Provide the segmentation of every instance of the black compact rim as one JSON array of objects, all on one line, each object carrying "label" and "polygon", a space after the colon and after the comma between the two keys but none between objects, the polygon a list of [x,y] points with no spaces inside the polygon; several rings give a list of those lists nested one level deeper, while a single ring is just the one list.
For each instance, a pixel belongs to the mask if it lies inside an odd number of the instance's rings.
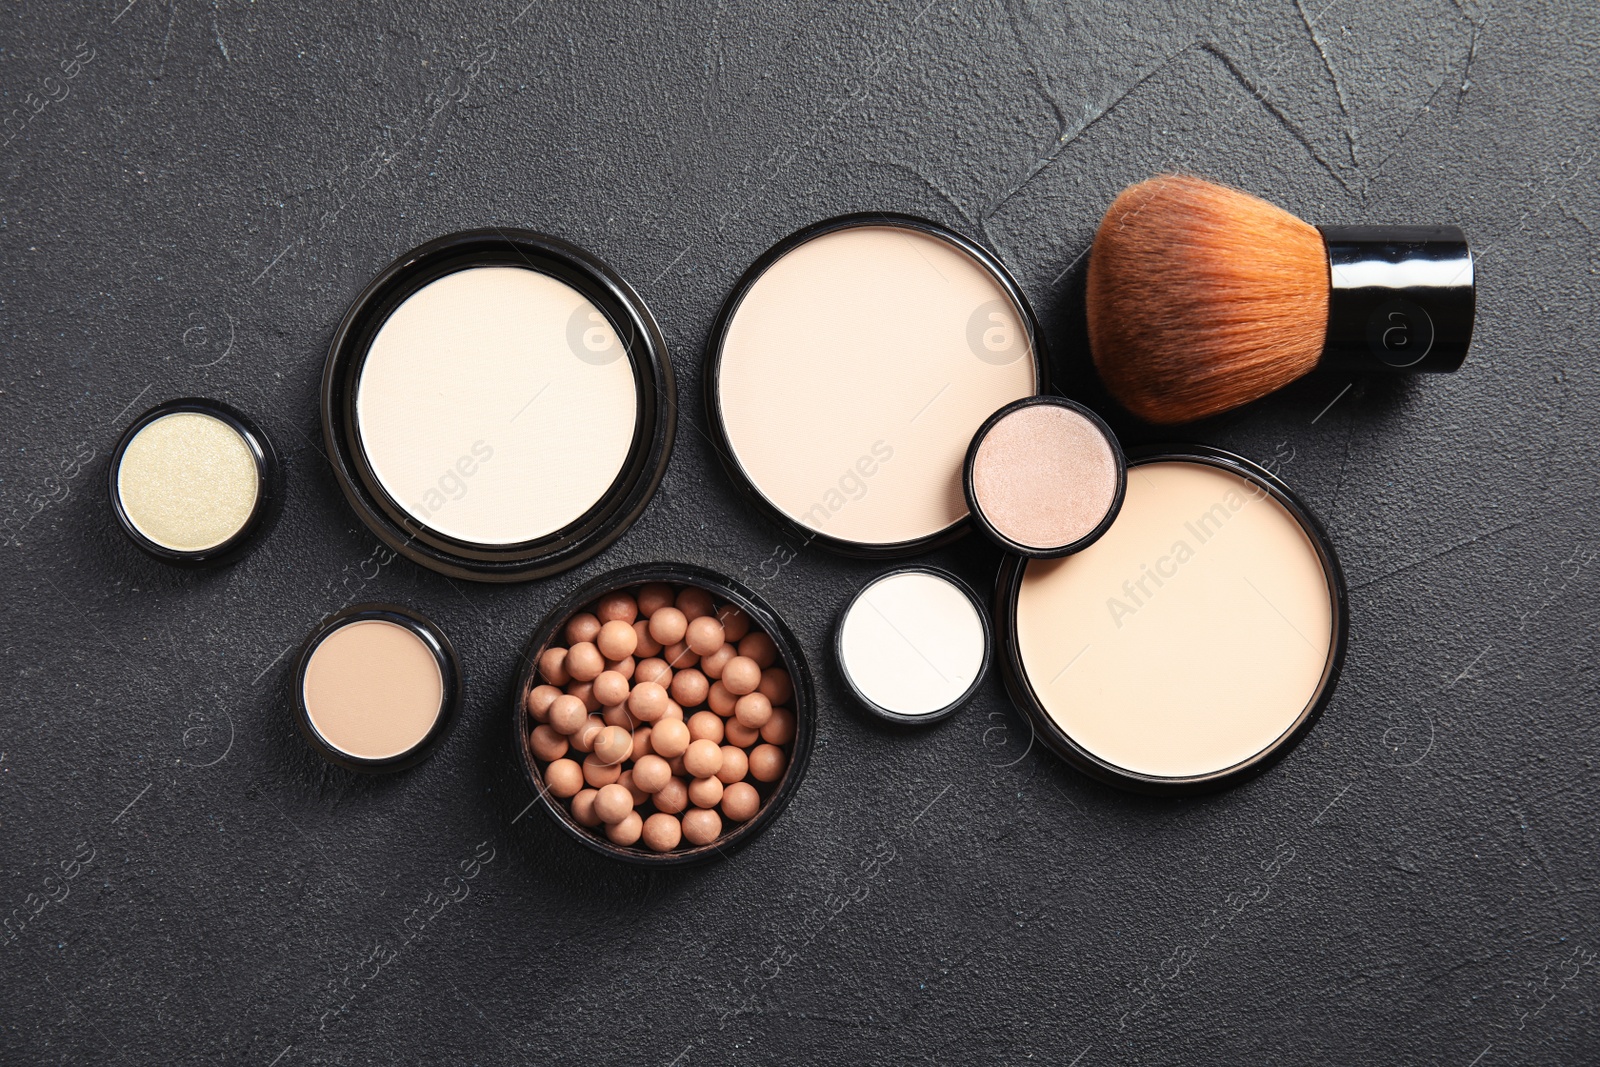
[{"label": "black compact rim", "polygon": [[844,556],[873,559],[891,559],[924,553],[957,540],[967,532],[969,520],[965,516],[940,531],[921,538],[890,544],[865,544],[834,537],[795,520],[769,500],[738,461],[728,435],[717,385],[726,333],[750,289],[771,266],[804,243],[829,233],[854,227],[883,226],[908,228],[944,240],[978,262],[997,282],[1016,308],[1028,336],[1034,366],[1036,394],[1048,390],[1048,359],[1042,329],[1022,289],[1000,259],[981,244],[948,227],[918,216],[891,212],[862,212],[826,219],[793,232],[766,251],[740,276],[718,313],[709,337],[702,386],[712,441],[721,464],[739,493],[770,521],[807,544],[815,543]]},{"label": "black compact rim", "polygon": [[[411,768],[430,757],[453,727],[463,699],[464,683],[456,650],[443,631],[423,615],[403,606],[386,603],[365,603],[346,608],[326,618],[315,627],[300,646],[293,673],[293,703],[297,725],[310,746],[329,762],[346,769],[366,773],[389,773]],[[366,759],[350,755],[325,740],[312,723],[304,698],[305,673],[313,653],[328,636],[347,625],[363,621],[385,621],[402,626],[419,638],[434,656],[443,680],[443,698],[439,716],[432,728],[415,746],[403,753],[382,759]]]},{"label": "black compact rim", "polygon": [[[525,647],[511,703],[512,746],[525,782],[551,818],[577,841],[596,852],[624,862],[653,867],[686,866],[729,855],[766,830],[793,798],[809,766],[816,733],[816,707],[813,683],[798,640],[786,624],[754,590],[727,576],[692,563],[662,562],[633,565],[602,574],[566,595],[545,615]],[[606,594],[653,582],[694,585],[740,607],[773,641],[794,688],[795,737],[785,775],[753,818],[728,830],[712,843],[661,853],[616,844],[578,823],[562,800],[551,795],[529,749],[525,697],[537,678],[537,657],[576,611]]]},{"label": "black compact rim", "polygon": [[1016,632],[1016,608],[1028,559],[1009,556],[1001,566],[996,588],[995,613],[1003,651],[1002,662],[1007,690],[1038,736],[1062,759],[1095,779],[1129,791],[1166,796],[1196,795],[1234,786],[1265,772],[1290,752],[1313,727],[1332,698],[1345,656],[1348,638],[1348,595],[1343,573],[1325,528],[1299,497],[1271,471],[1235,454],[1204,445],[1154,445],[1129,451],[1129,467],[1164,461],[1196,462],[1219,468],[1256,484],[1269,493],[1299,523],[1317,553],[1327,580],[1334,615],[1330,650],[1317,691],[1292,725],[1267,748],[1231,767],[1201,775],[1177,778],[1145,775],[1102,760],[1077,744],[1051,717],[1036,694],[1021,661]]},{"label": "black compact rim", "polygon": [[[914,565],[894,569],[875,577],[853,595],[839,615],[834,629],[833,648],[836,671],[843,684],[862,708],[879,719],[901,726],[927,726],[946,720],[971,701],[987,676],[992,662],[995,637],[989,615],[981,599],[970,585],[954,574],[941,568],[924,565]],[[984,648],[982,660],[974,680],[960,696],[944,707],[931,713],[919,715],[896,712],[876,703],[859,689],[847,668],[842,642],[844,624],[854,607],[870,589],[889,578],[906,573],[920,573],[934,576],[951,584],[967,598],[975,610],[983,634]]]},{"label": "black compact rim", "polygon": [[[676,430],[675,385],[664,337],[649,308],[624,279],[599,259],[564,240],[526,230],[487,228],[447,235],[417,247],[391,263],[357,296],[335,332],[321,383],[322,428],[328,456],[345,497],[365,525],[387,546],[424,567],[452,577],[487,582],[518,582],[558,573],[590,558],[620,537],[639,518],[664,476]],[[479,545],[447,536],[416,519],[388,494],[373,472],[361,443],[354,409],[356,385],[373,338],[395,308],[430,282],[467,268],[498,265],[536,270],[572,287],[606,315],[633,368],[637,401],[634,438],[620,473],[595,505],[564,528],[532,541],[506,546]]]},{"label": "black compact rim", "polygon": [[[200,397],[185,397],[167,401],[148,410],[134,421],[118,439],[109,461],[107,489],[113,511],[123,531],[143,553],[162,562],[180,566],[210,566],[234,561],[240,556],[262,524],[277,495],[278,459],[270,440],[257,425],[239,410],[223,402]],[[204,414],[225,423],[242,438],[255,464],[258,490],[254,507],[244,523],[234,535],[216,546],[194,551],[174,550],[150,540],[138,529],[125,509],[118,486],[120,467],[126,450],[140,431],[160,418],[183,411]]]},{"label": "black compact rim", "polygon": [[[1030,558],[1059,558],[1076,553],[1100,538],[1112,524],[1120,511],[1125,495],[1127,479],[1127,458],[1116,436],[1107,423],[1094,411],[1081,403],[1056,395],[1040,395],[1014,401],[1001,408],[982,425],[975,435],[964,460],[962,481],[964,494],[973,523],[990,541],[1006,552]],[[1111,448],[1117,475],[1116,491],[1111,505],[1100,523],[1082,537],[1064,546],[1045,548],[1024,545],[1009,538],[989,521],[979,506],[974,488],[974,470],[976,458],[981,445],[991,430],[1008,415],[1020,409],[1037,405],[1055,406],[1070,410],[1084,417],[1099,429]]]}]

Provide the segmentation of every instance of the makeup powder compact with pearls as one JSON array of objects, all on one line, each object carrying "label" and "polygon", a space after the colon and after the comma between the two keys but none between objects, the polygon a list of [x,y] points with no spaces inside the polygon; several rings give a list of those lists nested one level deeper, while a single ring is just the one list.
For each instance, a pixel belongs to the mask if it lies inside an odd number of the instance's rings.
[{"label": "makeup powder compact with pearls", "polygon": [[512,740],[525,779],[553,819],[579,842],[607,856],[634,864],[672,866],[724,856],[768,828],[794,794],[807,770],[816,729],[813,685],[797,639],[766,603],[742,584],[702,567],[679,563],[635,565],[600,576],[563,598],[542,620],[527,644],[511,708]]},{"label": "makeup powder compact with pearls", "polygon": [[719,458],[748,500],[798,538],[849,555],[886,559],[928,551],[965,533],[968,508],[961,492],[961,463],[974,432],[999,406],[1043,390],[1046,367],[1038,325],[1019,287],[997,258],[976,243],[931,221],[875,212],[832,219],[792,234],[756,261],[727,298],[712,333],[703,386]]},{"label": "makeup powder compact with pearls", "polygon": [[278,462],[268,438],[245,415],[227,404],[202,398],[184,398],[166,402],[144,413],[123,432],[110,457],[108,489],[113,511],[122,529],[139,549],[159,561],[182,566],[204,566],[233,562],[263,525],[277,492]]},{"label": "makeup powder compact with pearls", "polygon": [[664,473],[675,429],[674,385],[664,340],[647,306],[619,275],[588,253],[555,238],[520,230],[484,229],[439,238],[395,260],[359,296],[336,331],[322,381],[322,422],[328,454],[348,502],[384,544],[427,568],[458,578],[509,583],[549,575],[578,564],[614,541],[641,513]]}]

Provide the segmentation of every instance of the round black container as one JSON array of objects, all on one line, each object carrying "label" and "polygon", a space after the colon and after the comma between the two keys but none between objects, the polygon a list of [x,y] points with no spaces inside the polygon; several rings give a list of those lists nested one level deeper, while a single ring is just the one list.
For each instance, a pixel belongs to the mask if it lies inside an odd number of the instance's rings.
[{"label": "round black container", "polygon": [[[384,603],[366,603],[352,606],[326,618],[314,628],[301,645],[294,662],[292,698],[296,724],[311,747],[331,763],[350,770],[367,773],[384,773],[405,770],[426,760],[446,738],[456,719],[463,701],[464,682],[455,648],[441,629],[421,614],[401,606]],[[439,668],[443,684],[443,698],[439,716],[431,730],[413,747],[402,753],[382,759],[361,758],[336,747],[323,738],[312,722],[304,701],[305,672],[312,655],[324,639],[343,626],[369,620],[398,624],[417,636],[432,654]]]},{"label": "round black container", "polygon": [[862,226],[893,226],[913,229],[950,243],[981,265],[994,279],[1018,311],[1033,356],[1036,392],[1048,390],[1048,361],[1043,334],[1027,298],[1004,264],[981,244],[938,223],[920,217],[890,212],[855,213],[822,221],[796,231],[769,249],[744,272],[723,304],[711,331],[702,386],[715,450],[737,490],[755,508],[804,545],[814,543],[838,553],[861,558],[892,559],[926,553],[958,539],[968,531],[968,521],[964,518],[930,536],[888,545],[865,544],[828,535],[791,518],[765,496],[737,460],[727,433],[718,387],[723,345],[728,329],[748,291],[773,264],[798,247],[827,233]]},{"label": "round black container", "polygon": [[[995,545],[1008,552],[1030,558],[1060,558],[1081,550],[1094,542],[1110,527],[1121,507],[1126,490],[1127,470],[1126,458],[1114,433],[1101,417],[1086,406],[1057,395],[1040,395],[1019,400],[1005,406],[988,419],[975,434],[963,465],[963,490],[974,526]],[[1020,544],[996,528],[983,513],[974,491],[974,467],[979,448],[992,428],[1006,416],[1017,410],[1036,405],[1061,407],[1076,412],[1098,428],[1111,448],[1117,472],[1115,497],[1104,518],[1096,527],[1077,540],[1064,545],[1041,548]]]},{"label": "round black container", "polygon": [[1161,795],[1191,795],[1229,787],[1259,775],[1285,756],[1311,729],[1331,699],[1347,648],[1348,615],[1347,592],[1342,571],[1326,531],[1304,503],[1275,474],[1242,457],[1202,445],[1161,445],[1129,450],[1129,468],[1165,460],[1201,462],[1250,481],[1275,499],[1301,527],[1314,548],[1326,577],[1333,618],[1329,653],[1316,692],[1289,729],[1271,745],[1245,761],[1216,772],[1188,777],[1158,777],[1135,772],[1100,759],[1079,745],[1055,721],[1038,698],[1027,675],[1017,645],[1016,614],[1019,592],[1028,560],[1015,556],[1006,557],[998,577],[994,608],[1004,680],[1013,701],[1029,721],[1037,737],[1072,766],[1101,781],[1131,791]]},{"label": "round black container", "polygon": [[[947,719],[969,702],[987,675],[993,658],[994,636],[988,613],[981,600],[968,584],[950,572],[935,567],[918,565],[898,568],[876,576],[852,597],[840,615],[834,629],[833,649],[836,672],[841,682],[862,708],[875,717],[899,726],[926,726]],[[842,642],[844,623],[861,597],[879,582],[902,573],[922,573],[932,575],[952,585],[970,601],[976,613],[983,631],[984,650],[982,662],[972,682],[961,695],[943,708],[927,714],[908,714],[891,710],[877,703],[860,690],[848,670]]]},{"label": "round black container", "polygon": [[[577,247],[553,237],[526,231],[494,228],[462,232],[431,241],[391,262],[359,295],[336,330],[324,373],[321,391],[322,424],[328,455],[346,499],[378,538],[395,551],[428,568],[455,578],[512,583],[559,573],[593,556],[619,537],[641,514],[664,474],[675,432],[676,410],[673,378],[664,339],[656,322],[640,296],[611,268]],[[455,271],[484,266],[507,266],[538,271],[571,286],[604,313],[631,363],[638,398],[634,436],[621,472],[598,502],[566,527],[534,540],[512,545],[483,545],[460,540],[430,528],[397,503],[382,486],[363,451],[355,413],[356,384],[370,344],[393,310],[424,286]]]},{"label": "round black container", "polygon": [[[131,424],[120,437],[110,457],[107,487],[113,511],[123,531],[142,552],[162,562],[180,566],[203,567],[234,562],[245,552],[254,536],[262,529],[280,493],[280,469],[276,453],[266,435],[242,412],[220,401],[192,397],[171,400],[148,410]],[[239,530],[226,541],[206,549],[191,551],[175,550],[150,540],[133,523],[123,504],[118,483],[122,460],[127,448],[140,431],[160,418],[182,412],[192,412],[212,417],[226,424],[242,438],[256,467],[258,493],[254,508]]]},{"label": "round black container", "polygon": [[[816,706],[812,680],[798,642],[791,630],[755,592],[733,579],[693,564],[663,562],[633,565],[598,576],[561,599],[540,622],[526,646],[511,705],[512,748],[527,783],[550,816],[575,839],[599,853],[625,862],[658,867],[687,865],[726,855],[750,841],[772,823],[797,791],[809,765],[816,729]],[[600,832],[582,826],[573,817],[566,802],[550,793],[528,745],[529,725],[525,702],[527,693],[537,683],[537,658],[575,613],[607,594],[654,582],[690,585],[705,589],[720,601],[736,604],[776,644],[780,664],[791,675],[796,731],[784,777],[770,785],[752,782],[763,794],[763,805],[752,819],[728,829],[714,843],[683,847],[668,853],[653,853],[641,847],[615,845]]]}]

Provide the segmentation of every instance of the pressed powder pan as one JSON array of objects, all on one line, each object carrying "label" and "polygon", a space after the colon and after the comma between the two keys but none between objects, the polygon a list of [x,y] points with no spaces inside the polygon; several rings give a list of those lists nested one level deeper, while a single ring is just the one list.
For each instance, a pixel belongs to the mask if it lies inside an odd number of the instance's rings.
[{"label": "pressed powder pan", "polygon": [[717,450],[735,483],[757,507],[801,540],[855,556],[890,558],[927,551],[966,532],[967,509],[961,486],[962,461],[974,432],[999,406],[1043,389],[1045,360],[1036,321],[1019,287],[999,261],[980,245],[933,222],[902,215],[873,213],[827,220],[790,235],[755,262],[728,296],[711,335],[704,385]]},{"label": "pressed powder pan", "polygon": [[621,535],[643,510],[665,471],[675,427],[674,385],[663,338],[644,301],[608,266],[567,242],[526,231],[490,229],[455,234],[423,245],[390,264],[357,298],[335,335],[322,383],[322,419],[328,454],[347,500],[382,542],[416,562],[452,577],[509,583],[556,573],[589,558]]},{"label": "pressed powder pan", "polygon": [[1347,643],[1346,590],[1339,565],[1325,531],[1302,503],[1273,473],[1219,449],[1188,446],[1139,450],[1130,456],[1125,503],[1102,538],[1072,556],[1055,560],[1008,558],[1001,571],[994,608],[1007,687],[1045,744],[1086,773],[1123,788],[1152,793],[1192,793],[1230,785],[1264,771],[1300,741],[1331,698]]}]

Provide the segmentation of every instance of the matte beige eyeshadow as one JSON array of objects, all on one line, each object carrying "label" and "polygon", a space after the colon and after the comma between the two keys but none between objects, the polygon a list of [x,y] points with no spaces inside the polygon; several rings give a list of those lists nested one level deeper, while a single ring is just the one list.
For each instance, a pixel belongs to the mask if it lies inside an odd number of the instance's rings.
[{"label": "matte beige eyeshadow", "polygon": [[223,420],[198,412],[177,412],[156,419],[138,432],[124,450],[117,472],[117,492],[124,512],[137,530],[153,543],[175,551],[196,552],[218,546],[232,538],[247,523],[257,503],[260,489],[256,460],[242,436]]},{"label": "matte beige eyeshadow", "polygon": [[411,516],[436,531],[473,544],[511,546],[562,530],[594,506],[614,483],[631,449],[637,415],[637,388],[630,360],[605,316],[578,291],[549,275],[518,267],[474,267],[446,275],[419,289],[392,312],[372,341],[359,374],[355,404],[358,433],[365,454],[382,488]]},{"label": "matte beige eyeshadow", "polygon": [[1284,507],[1252,482],[1209,465],[1188,461],[1160,461],[1130,467],[1124,505],[1105,536],[1074,556],[1028,562],[1016,609],[1018,650],[1030,685],[1051,717],[1080,746],[1111,765],[1157,777],[1187,777],[1219,772],[1260,754],[1293,727],[1316,697],[1333,648],[1334,612],[1326,572],[1304,529]]},{"label": "matte beige eyeshadow", "polygon": [[411,630],[389,621],[369,619],[353,622],[333,631],[318,644],[306,666],[302,696],[312,726],[329,745],[356,758],[383,759],[406,753],[422,741],[435,725],[443,705],[443,679],[437,660],[424,642]]},{"label": "matte beige eyeshadow", "polygon": [[1103,431],[1077,411],[1055,405],[1033,404],[1014,410],[991,427],[979,445],[973,465],[973,493],[983,517],[1011,541],[1030,548],[1047,549],[1063,547],[1079,541],[1103,521],[1116,499],[1118,476],[1115,454]]},{"label": "matte beige eyeshadow", "polygon": [[766,269],[747,291],[728,325],[721,351],[717,395],[733,456],[762,495],[787,517],[830,536],[861,544],[892,544],[935,535],[966,516],[960,471],[974,432],[997,408],[1036,391],[1034,364],[1021,314],[997,279],[983,265],[949,241],[901,226],[862,226],[828,232],[794,248]]}]

